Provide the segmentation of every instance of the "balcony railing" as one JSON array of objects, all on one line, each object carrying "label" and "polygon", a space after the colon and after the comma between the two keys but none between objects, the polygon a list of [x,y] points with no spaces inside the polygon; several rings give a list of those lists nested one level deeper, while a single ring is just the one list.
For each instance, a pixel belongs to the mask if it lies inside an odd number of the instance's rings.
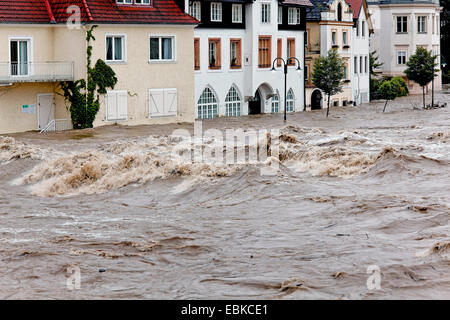
[{"label": "balcony railing", "polygon": [[22,63],[0,62],[0,82],[5,82],[9,83],[18,82],[44,82],[67,81],[74,81],[74,62],[60,62],[54,61],[52,62],[36,62]]}]

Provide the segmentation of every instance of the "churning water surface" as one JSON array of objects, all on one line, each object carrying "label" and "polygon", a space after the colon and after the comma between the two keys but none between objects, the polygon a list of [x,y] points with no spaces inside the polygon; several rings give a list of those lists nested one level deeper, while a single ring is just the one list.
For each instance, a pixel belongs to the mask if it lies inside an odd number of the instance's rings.
[{"label": "churning water surface", "polygon": [[[175,128],[193,131],[193,124],[129,127],[113,126],[90,130],[48,134],[26,133],[0,137],[0,299],[142,298],[307,299],[450,298],[450,109],[417,110],[421,97],[406,97],[390,103],[386,113],[382,113],[383,102],[358,107],[333,108],[327,120],[322,111],[290,114],[285,124],[281,115],[265,115],[207,120],[202,123],[204,129],[214,128],[277,129],[281,131],[278,172],[275,176],[260,175],[260,164],[191,163],[179,155],[189,147],[181,137],[170,135]],[[67,269],[72,266],[80,268],[80,290],[67,290]],[[380,267],[380,290],[369,290],[367,267]],[[435,98],[442,102],[450,100],[450,96],[443,93]],[[260,140],[247,148],[259,148]],[[214,138],[205,144],[215,145]]]}]

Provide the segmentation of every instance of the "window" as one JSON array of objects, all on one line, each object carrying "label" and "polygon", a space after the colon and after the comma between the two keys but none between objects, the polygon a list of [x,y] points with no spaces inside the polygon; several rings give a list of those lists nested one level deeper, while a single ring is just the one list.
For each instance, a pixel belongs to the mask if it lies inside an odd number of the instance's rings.
[{"label": "window", "polygon": [[356,23],[356,36],[359,37],[359,19]]},{"label": "window", "polygon": [[308,31],[307,29],[304,33],[305,42],[305,46],[308,46],[309,47],[308,41],[309,43],[308,39],[309,41],[308,36]]},{"label": "window", "polygon": [[150,39],[150,61],[171,61],[175,60],[174,57],[174,37],[155,37],[151,36]]},{"label": "window", "polygon": [[[280,38],[278,39],[277,40],[277,58],[282,58],[282,39]],[[277,59],[277,67],[281,67],[282,63],[281,59]]]},{"label": "window", "polygon": [[276,94],[271,98],[271,112],[274,113],[278,113],[279,111],[279,96],[280,95]]},{"label": "window", "polygon": [[[290,57],[295,57],[295,38],[288,38],[287,41],[287,59],[292,58]],[[295,65],[296,62],[295,59],[289,59],[291,60],[287,60],[288,65]]]},{"label": "window", "polygon": [[433,14],[432,19],[432,34],[436,33],[435,32],[435,17]]},{"label": "window", "polygon": [[193,1],[190,6],[189,9],[189,14],[195,18],[200,21],[201,19],[201,5],[200,1]]},{"label": "window", "polygon": [[348,76],[347,78],[348,71],[347,73],[347,65],[344,65],[344,80],[347,80]]},{"label": "window", "polygon": [[125,37],[123,36],[107,36],[106,39],[106,61],[125,61],[124,53],[125,43]]},{"label": "window", "polygon": [[417,22],[418,20],[418,33],[426,33],[426,16],[419,16]]},{"label": "window", "polygon": [[30,40],[26,39],[22,40],[16,39],[18,40],[10,40],[10,74],[13,76],[26,76],[29,74],[30,54]]},{"label": "window", "polygon": [[280,6],[278,6],[278,24],[282,24],[282,7]]},{"label": "window", "polygon": [[340,2],[337,7],[337,19],[338,21],[342,21],[342,6]]},{"label": "window", "polygon": [[262,3],[261,6],[261,23],[270,23],[270,14],[271,16],[270,4],[268,3]]},{"label": "window", "polygon": [[347,44],[347,31],[343,31],[343,36],[342,34],[343,41],[343,45],[346,46]]},{"label": "window", "polygon": [[230,39],[230,67],[233,69],[240,69],[241,67],[241,39]]},{"label": "window", "polygon": [[151,118],[158,117],[177,116],[177,88],[168,88],[166,89],[149,89],[149,115]]},{"label": "window", "polygon": [[332,31],[332,44],[333,46],[337,45],[336,35],[336,31]]},{"label": "window", "polygon": [[304,76],[305,82],[309,82],[309,70],[310,66],[309,65],[305,65]]},{"label": "window", "polygon": [[194,70],[200,70],[200,40],[199,38],[195,38],[194,41]]},{"label": "window", "polygon": [[339,103],[339,101],[337,100],[335,101],[333,101],[333,107],[338,107]]},{"label": "window", "polygon": [[288,11],[288,24],[292,25],[299,24],[300,24],[300,9],[298,8],[289,8]]},{"label": "window", "polygon": [[397,33],[407,33],[407,16],[398,16],[397,19]]},{"label": "window", "polygon": [[405,65],[406,63],[406,51],[397,51],[397,64],[401,65]]},{"label": "window", "polygon": [[363,72],[363,58],[361,55],[359,58],[359,70],[360,68],[359,73],[362,74]]},{"label": "window", "polygon": [[212,2],[211,5],[211,21],[216,22],[221,22],[222,20],[222,3],[214,2]]},{"label": "window", "polygon": [[203,92],[199,99],[197,103],[198,118],[202,119],[211,118],[215,118],[217,115],[218,104],[215,96],[212,91],[208,88],[206,88]]},{"label": "window", "polygon": [[269,36],[260,36],[259,39],[259,47],[258,64],[259,68],[269,68],[271,65],[271,37]]},{"label": "window", "polygon": [[226,97],[225,103],[226,109],[226,116],[240,116],[241,114],[241,100],[239,95],[235,87],[233,86],[232,86],[229,91]]},{"label": "window", "polygon": [[358,61],[356,55],[354,58],[354,74],[358,74],[358,68],[357,63]]},{"label": "window", "polygon": [[342,105],[343,106],[347,106],[347,100],[343,100]]},{"label": "window", "polygon": [[106,99],[106,120],[108,121],[127,120],[127,106],[128,92],[120,90],[113,90],[107,92]]},{"label": "window", "polygon": [[150,0],[116,0],[116,3],[119,4],[129,4],[146,5],[150,5]]},{"label": "window", "polygon": [[286,111],[289,112],[293,112],[294,110],[294,96],[292,88],[290,88],[287,94],[286,105]]},{"label": "window", "polygon": [[221,67],[221,40],[219,39],[209,39],[209,44],[208,48],[209,52],[209,69],[220,69]]},{"label": "window", "polygon": [[365,21],[361,21],[361,33],[362,37],[365,37]]},{"label": "window", "polygon": [[242,4],[232,4],[232,22],[235,23],[242,23]]},{"label": "window", "polygon": [[364,70],[367,75],[368,71],[368,58],[366,55],[364,58],[365,61],[364,62],[365,70]]}]

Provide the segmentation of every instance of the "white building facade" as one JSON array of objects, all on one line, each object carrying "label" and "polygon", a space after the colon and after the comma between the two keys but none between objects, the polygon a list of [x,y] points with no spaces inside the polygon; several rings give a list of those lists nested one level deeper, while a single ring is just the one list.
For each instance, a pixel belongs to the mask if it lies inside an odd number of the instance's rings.
[{"label": "white building facade", "polygon": [[[410,56],[414,54],[417,47],[422,47],[438,56],[437,63],[440,63],[440,20],[439,16],[442,9],[439,5],[439,0],[422,0],[418,1],[410,0],[398,0],[372,1],[368,0],[369,10],[373,22],[374,32],[370,45],[370,50],[376,50],[383,65],[379,70],[383,76],[401,76],[405,78],[404,70],[406,69],[406,63]],[[410,93],[418,94],[422,93],[422,89],[415,83],[408,81],[408,85]],[[441,73],[439,72],[434,82],[436,91],[441,89]],[[426,89],[430,89],[431,83]]]},{"label": "white building facade", "polygon": [[[304,0],[259,0],[255,1],[241,0],[232,1],[189,1],[189,13],[201,22],[194,32],[194,49],[196,118],[213,118],[219,116],[237,116],[251,114],[284,112],[285,91],[283,61],[273,59],[294,57],[299,60],[292,59],[288,65],[286,97],[287,112],[304,111],[304,37],[306,22],[306,7],[310,1]],[[271,70],[274,64],[276,70]]]}]

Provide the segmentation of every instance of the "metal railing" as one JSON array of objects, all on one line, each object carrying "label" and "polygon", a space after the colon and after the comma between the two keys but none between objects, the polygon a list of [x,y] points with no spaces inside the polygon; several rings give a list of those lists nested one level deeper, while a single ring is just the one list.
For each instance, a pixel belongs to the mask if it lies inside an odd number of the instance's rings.
[{"label": "metal railing", "polygon": [[74,77],[74,62],[65,62],[53,61],[51,62],[34,62],[24,63],[0,62],[0,82],[6,82],[10,83],[17,82],[43,82],[66,81],[73,81]]},{"label": "metal railing", "polygon": [[57,119],[50,121],[46,127],[40,131],[40,133],[51,132],[60,131],[71,130],[72,128],[72,126],[69,120],[67,119]]}]

